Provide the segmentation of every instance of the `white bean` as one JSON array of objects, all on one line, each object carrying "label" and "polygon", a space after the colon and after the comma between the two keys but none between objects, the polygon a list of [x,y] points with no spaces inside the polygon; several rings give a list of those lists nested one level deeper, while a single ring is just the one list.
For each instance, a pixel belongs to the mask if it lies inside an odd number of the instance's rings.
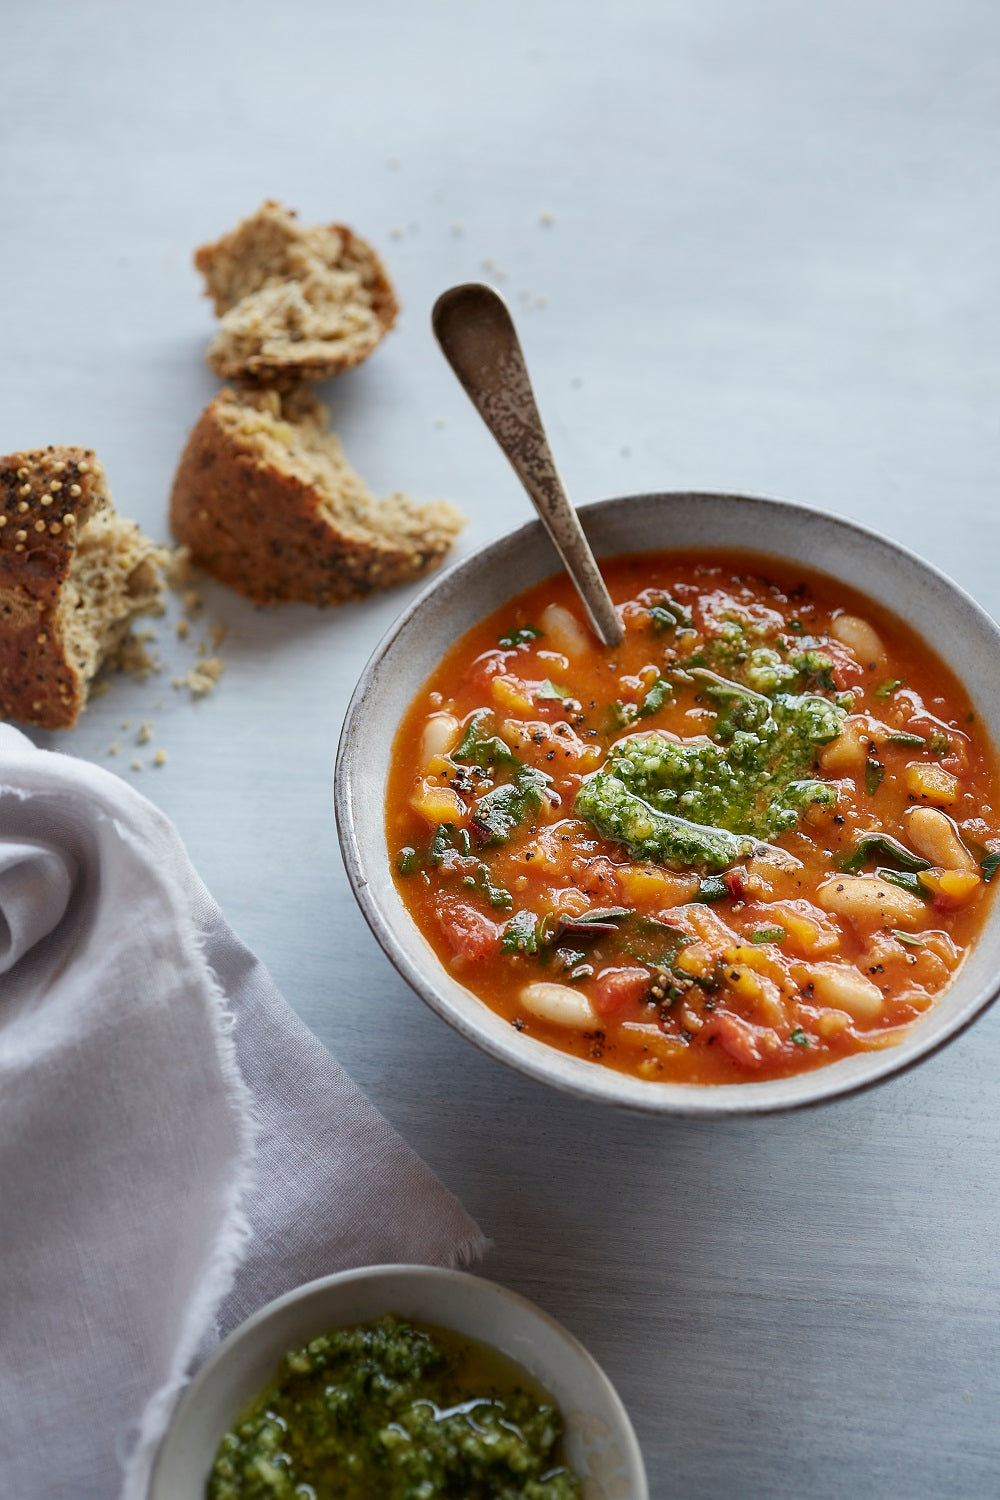
[{"label": "white bean", "polygon": [[596,1024],[596,1016],[587,997],[569,986],[551,982],[535,982],[523,987],[520,996],[521,1005],[537,1018],[565,1028],[583,1030]]},{"label": "white bean", "polygon": [[972,870],[976,868],[974,859],[964,844],[950,819],[938,809],[926,806],[918,806],[910,810],[905,819],[907,837],[915,849],[935,866],[945,869],[958,870]]},{"label": "white bean", "polygon": [[846,1011],[856,1020],[872,1020],[882,1012],[883,998],[878,986],[852,966],[832,963],[821,963],[810,966],[810,977],[816,1000],[822,1005]]},{"label": "white bean", "polygon": [[570,658],[585,653],[590,645],[589,637],[574,615],[561,606],[550,603],[541,614],[541,627],[548,641]]},{"label": "white bean", "polygon": [[422,731],[421,750],[422,762],[425,768],[436,756],[446,756],[457,742],[460,732],[460,724],[457,718],[448,713],[437,713],[428,718]]},{"label": "white bean", "polygon": [[837,616],[830,626],[831,634],[849,648],[863,667],[884,662],[885,654],[884,647],[880,637],[872,625],[862,618],[848,614]]},{"label": "white bean", "polygon": [[816,901],[825,910],[852,921],[865,928],[919,925],[925,918],[927,909],[925,903],[917,896],[875,876],[859,876],[843,875],[829,880],[817,891]]}]

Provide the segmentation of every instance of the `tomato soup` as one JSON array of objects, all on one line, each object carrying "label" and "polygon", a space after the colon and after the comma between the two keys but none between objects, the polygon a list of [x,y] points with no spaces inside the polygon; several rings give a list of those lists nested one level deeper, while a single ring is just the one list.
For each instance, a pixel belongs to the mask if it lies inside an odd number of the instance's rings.
[{"label": "tomato soup", "polygon": [[446,969],[518,1031],[598,1064],[653,1080],[710,1084],[777,1078],[898,1041],[950,983],[986,916],[990,882],[1000,861],[994,753],[963,688],[923,640],[889,613],[828,577],[757,555],[651,553],[604,560],[602,570],[627,632],[613,651],[596,641],[567,577],[558,575],[526,591],[462,637],[421,689],[396,734],[389,780],[386,832],[400,897]]}]

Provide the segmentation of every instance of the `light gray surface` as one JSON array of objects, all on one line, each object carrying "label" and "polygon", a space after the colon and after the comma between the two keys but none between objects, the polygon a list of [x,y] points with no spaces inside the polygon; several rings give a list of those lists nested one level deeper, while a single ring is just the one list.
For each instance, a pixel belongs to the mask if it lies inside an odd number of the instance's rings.
[{"label": "light gray surface", "polygon": [[[0,448],[82,440],[103,455],[119,505],[157,533],[183,437],[216,382],[200,361],[212,321],[188,262],[191,247],[274,194],[312,218],[343,218],[384,248],[406,307],[400,327],[365,367],[328,390],[349,454],[377,488],[454,497],[472,516],[463,551],[526,517],[527,501],[430,341],[428,309],[445,284],[503,270],[561,470],[576,499],[658,488],[732,489],[791,497],[867,521],[933,558],[997,615],[998,338],[996,145],[1000,14],[993,0],[852,0],[817,8],[796,0],[509,4],[175,3],[161,6],[10,0],[4,12],[5,101],[0,125],[0,270],[5,291]],[[176,821],[209,888],[298,1009],[495,1238],[486,1272],[539,1301],[584,1341],[616,1382],[637,1425],[655,1497],[978,1497],[1000,1489],[997,1246],[999,1009],[916,1074],[822,1113],[724,1126],[620,1118],[553,1095],[478,1055],[413,998],[375,947],[345,885],[328,803],[336,732],[360,666],[408,592],[325,615],[298,609],[267,616],[212,588],[206,614],[229,625],[226,675],[215,697],[193,706],[164,679],[116,686],[61,745],[132,774]],[[136,750],[122,720],[153,720],[153,744]],[[160,771],[147,765],[156,744],[171,757]]]}]

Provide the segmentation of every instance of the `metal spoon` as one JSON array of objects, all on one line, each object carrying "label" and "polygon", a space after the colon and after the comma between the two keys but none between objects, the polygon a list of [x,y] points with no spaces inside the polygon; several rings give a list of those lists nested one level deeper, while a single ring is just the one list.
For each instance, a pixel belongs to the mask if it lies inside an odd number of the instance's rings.
[{"label": "metal spoon", "polygon": [[432,313],[432,327],[445,357],[524,486],[579,595],[596,634],[607,647],[614,647],[623,639],[624,631],[576,512],[568,498],[555,465],[537,408],[523,354],[509,310],[501,296],[486,284],[473,283],[456,286],[439,296]]}]

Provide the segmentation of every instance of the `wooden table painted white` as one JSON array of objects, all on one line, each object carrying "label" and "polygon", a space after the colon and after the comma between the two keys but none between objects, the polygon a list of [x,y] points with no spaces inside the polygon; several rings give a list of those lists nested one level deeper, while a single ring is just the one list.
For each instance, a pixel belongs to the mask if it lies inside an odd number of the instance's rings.
[{"label": "wooden table painted white", "polygon": [[[488,7],[454,0],[133,5],[12,0],[4,12],[0,272],[4,309],[0,449],[75,440],[98,448],[121,508],[161,535],[172,472],[186,433],[216,383],[201,361],[211,324],[189,253],[272,194],[314,218],[344,219],[384,248],[406,308],[399,328],[366,366],[327,389],[351,458],[377,489],[454,497],[472,517],[461,552],[525,518],[528,506],[431,342],[427,317],[436,292],[458,279],[492,278],[510,295],[566,482],[577,499],[656,488],[734,489],[794,498],[869,522],[935,560],[997,614],[1000,458],[997,137],[1000,12],[994,0],[846,0],[825,8],[784,0],[549,0]],[[169,681],[190,648],[162,637],[167,673],[143,685],[119,682],[58,745],[129,775],[175,819],[205,880],[294,1005],[484,1225],[495,1245],[482,1270],[539,1300],[586,1342],[620,1388],[644,1444],[654,1497],[737,1497],[978,1497],[999,1494],[998,1225],[1000,1009],[911,1076],[819,1113],[725,1125],[658,1122],[592,1110],[504,1071],[455,1037],[407,991],[372,941],[344,882],[331,813],[331,768],[340,721],[361,664],[410,592],[333,612],[258,613],[222,588],[206,589],[206,617],[228,626],[226,674],[214,698],[192,705]],[[153,721],[151,744],[133,744],[141,720]]]}]

